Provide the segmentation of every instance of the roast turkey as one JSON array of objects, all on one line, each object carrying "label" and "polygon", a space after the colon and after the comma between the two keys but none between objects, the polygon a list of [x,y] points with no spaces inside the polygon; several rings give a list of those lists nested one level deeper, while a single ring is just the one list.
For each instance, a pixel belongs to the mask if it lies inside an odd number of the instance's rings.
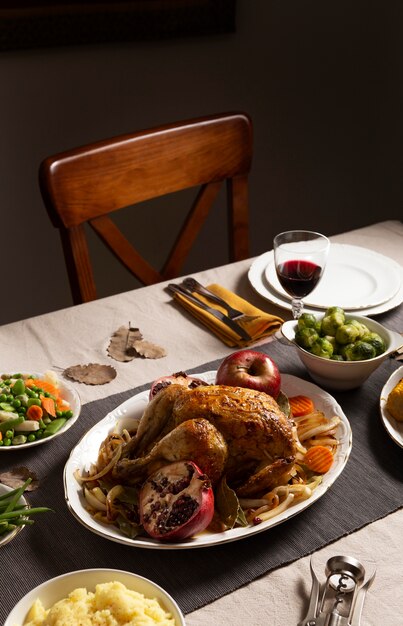
[{"label": "roast turkey", "polygon": [[295,459],[296,447],[291,420],[281,411],[276,401],[267,394],[247,388],[211,385],[189,389],[173,384],[158,393],[145,409],[136,433],[122,450],[122,457],[113,470],[116,479],[134,484],[142,480],[159,466],[176,460],[192,460],[209,476],[214,484],[224,474],[228,483],[242,497],[253,496],[271,489],[287,477]]}]

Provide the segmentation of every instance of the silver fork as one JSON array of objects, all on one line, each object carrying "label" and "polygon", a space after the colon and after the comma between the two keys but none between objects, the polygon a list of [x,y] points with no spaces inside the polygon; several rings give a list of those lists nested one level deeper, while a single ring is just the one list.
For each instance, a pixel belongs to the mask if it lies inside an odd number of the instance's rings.
[{"label": "silver fork", "polygon": [[192,277],[188,277],[181,283],[186,289],[204,296],[210,300],[226,309],[228,317],[234,320],[247,322],[255,320],[259,316],[254,316],[248,315],[234,308],[221,298],[209,290]]}]

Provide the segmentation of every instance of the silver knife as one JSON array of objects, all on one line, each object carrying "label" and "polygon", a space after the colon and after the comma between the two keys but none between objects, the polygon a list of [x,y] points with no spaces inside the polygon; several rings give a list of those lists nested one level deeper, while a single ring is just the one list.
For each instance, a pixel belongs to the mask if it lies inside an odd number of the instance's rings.
[{"label": "silver knife", "polygon": [[167,286],[169,290],[174,293],[178,293],[201,309],[211,314],[225,324],[243,339],[249,342],[252,338],[238,323],[216,309],[210,307],[201,301],[191,293],[187,291],[184,287],[172,283]]}]

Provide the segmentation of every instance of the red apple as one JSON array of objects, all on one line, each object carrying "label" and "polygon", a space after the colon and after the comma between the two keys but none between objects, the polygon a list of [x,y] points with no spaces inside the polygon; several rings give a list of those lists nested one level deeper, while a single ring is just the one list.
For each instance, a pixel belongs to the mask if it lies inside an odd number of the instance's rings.
[{"label": "red apple", "polygon": [[277,365],[270,357],[263,353],[247,349],[235,352],[226,357],[219,367],[216,376],[216,384],[223,385],[244,387],[264,392],[270,395],[275,399],[278,397],[281,385],[281,377],[279,369]]}]

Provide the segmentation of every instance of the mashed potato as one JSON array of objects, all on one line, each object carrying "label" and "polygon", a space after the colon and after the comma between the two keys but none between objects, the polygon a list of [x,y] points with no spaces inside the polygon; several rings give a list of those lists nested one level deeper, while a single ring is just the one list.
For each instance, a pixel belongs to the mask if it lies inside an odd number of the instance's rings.
[{"label": "mashed potato", "polygon": [[115,581],[96,585],[95,592],[89,592],[84,588],[75,589],[65,598],[46,610],[38,598],[30,610],[26,620],[23,626],[150,626],[157,624],[164,626],[175,626],[175,619],[162,608],[156,599],[150,599],[139,593],[128,589],[120,582]]}]

